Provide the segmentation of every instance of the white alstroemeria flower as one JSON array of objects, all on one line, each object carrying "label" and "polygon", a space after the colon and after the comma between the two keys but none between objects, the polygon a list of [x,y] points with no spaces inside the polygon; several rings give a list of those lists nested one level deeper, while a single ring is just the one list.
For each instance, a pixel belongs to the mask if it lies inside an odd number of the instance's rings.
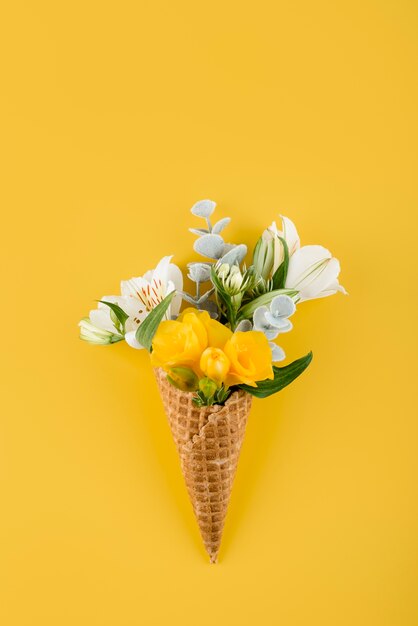
[{"label": "white alstroemeria flower", "polygon": [[94,310],[90,311],[89,317],[91,322],[98,327],[102,328],[111,332],[119,332],[118,327],[118,323],[112,311],[104,302],[109,302],[113,304],[117,304],[129,317],[126,321],[125,326],[125,331],[134,330],[137,326],[146,316],[142,310],[141,306],[130,298],[121,296],[103,296],[98,303],[98,308]]},{"label": "white alstroemeria flower", "polygon": [[118,296],[103,296],[98,304],[98,308],[90,311],[89,317],[83,320],[79,323],[80,329],[80,338],[93,343],[113,343],[124,338],[122,331],[116,317],[110,308],[103,302],[109,302],[118,305],[129,316],[125,323],[125,333],[134,332],[139,324],[145,319],[146,315],[144,308],[140,302],[130,297]]},{"label": "white alstroemeria flower", "polygon": [[283,238],[286,242],[289,250],[289,263],[287,276],[284,288],[299,290],[298,301],[302,301],[332,295],[339,291],[346,294],[345,289],[338,283],[338,277],[340,270],[340,264],[325,247],[314,245],[300,246],[300,239],[294,224],[289,218],[282,216],[282,230],[278,229],[274,221],[263,233],[255,259],[258,263],[259,272],[265,278],[271,277],[284,260],[284,254],[283,245],[279,237]]},{"label": "white alstroemeria flower", "polygon": [[80,338],[83,340],[93,344],[104,345],[114,343],[123,340],[123,336],[117,332],[113,326],[113,330],[107,330],[97,325],[93,324],[89,318],[84,318],[79,322],[80,332]]},{"label": "white alstroemeria flower", "polygon": [[[143,347],[137,342],[135,335],[138,327],[152,309],[163,300],[165,296],[175,290],[181,291],[183,284],[183,278],[180,269],[169,261],[173,257],[167,256],[162,259],[155,269],[148,272],[142,277],[133,278],[129,280],[121,282],[122,296],[103,296],[97,309],[90,311],[89,317],[80,322],[80,338],[90,342],[106,344],[125,339],[130,346],[139,349]],[[128,315],[124,327],[124,334],[115,314],[104,302],[116,304]],[[166,314],[166,320],[178,315],[181,303],[181,295],[176,293]]]},{"label": "white alstroemeria flower", "polygon": [[300,248],[300,239],[295,224],[288,218],[284,216],[280,216],[282,221],[282,231],[277,228],[276,222],[272,222],[271,226],[266,229],[262,235],[266,238],[271,237],[274,242],[274,251],[272,275],[284,260],[284,256],[283,245],[279,238],[280,237],[286,241],[289,252],[289,257],[293,255],[296,250]]},{"label": "white alstroemeria flower", "polygon": [[296,308],[292,299],[288,296],[283,294],[274,297],[269,307],[265,306],[261,306],[256,309],[253,317],[254,325],[254,329],[263,332],[269,340],[275,339],[279,333],[289,332],[292,328],[292,324],[288,318],[295,312]]},{"label": "white alstroemeria flower", "polygon": [[[141,277],[132,278],[121,282],[121,290],[122,296],[130,300],[130,306],[136,307],[135,328],[128,328],[128,322],[127,320],[125,339],[130,346],[138,349],[143,348],[136,339],[135,334],[138,326],[148,314],[155,307],[170,293],[175,290],[178,292],[183,289],[183,277],[179,268],[174,264],[170,263],[172,256],[167,256],[162,258],[155,269],[147,272]],[[181,295],[177,293],[174,297],[166,313],[166,319],[177,316],[179,312],[181,304]],[[130,313],[121,305],[127,314]]]},{"label": "white alstroemeria flower", "polygon": [[325,248],[318,245],[308,245],[302,247],[298,250],[290,257],[285,287],[297,290],[299,291],[298,301],[304,301],[316,298],[320,298],[332,295],[339,291],[345,294],[347,293],[343,286],[339,284],[338,277],[340,270],[340,262]]},{"label": "white alstroemeria flower", "polygon": [[264,231],[255,248],[253,262],[258,274],[266,280],[271,279],[284,260],[284,253],[283,244],[280,238],[286,241],[289,251],[289,255],[293,254],[295,250],[299,248],[300,242],[296,228],[292,221],[286,217],[282,217],[282,230],[278,229],[275,221]]}]

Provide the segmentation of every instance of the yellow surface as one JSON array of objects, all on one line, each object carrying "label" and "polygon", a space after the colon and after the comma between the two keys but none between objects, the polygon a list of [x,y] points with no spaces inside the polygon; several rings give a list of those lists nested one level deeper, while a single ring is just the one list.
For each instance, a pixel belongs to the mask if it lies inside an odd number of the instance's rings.
[{"label": "yellow surface", "polygon": [[[417,275],[414,271],[417,217],[417,7],[413,1],[215,2],[8,2],[1,8],[1,170],[2,244],[0,496],[0,623],[5,626],[116,626],[147,625],[415,626],[418,622],[416,354]],[[301,305],[293,331],[282,342],[292,360],[313,348],[315,358],[308,372],[280,395],[254,404],[239,468],[218,566],[208,565],[184,488],[176,456],[146,355],[123,345],[95,348],[79,342],[76,324],[101,295],[117,292],[119,279],[145,272],[164,254],[173,253],[181,265],[191,260],[190,205],[205,196],[219,201],[218,216],[232,216],[227,238],[254,243],[259,232],[282,212],[295,219],[304,242],[325,244],[342,260],[342,282],[351,294]]]}]

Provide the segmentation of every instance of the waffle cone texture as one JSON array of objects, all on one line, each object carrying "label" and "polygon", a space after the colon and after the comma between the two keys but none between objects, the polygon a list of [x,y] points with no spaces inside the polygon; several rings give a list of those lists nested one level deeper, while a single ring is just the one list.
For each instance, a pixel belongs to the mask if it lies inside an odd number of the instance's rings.
[{"label": "waffle cone texture", "polygon": [[168,420],[180,459],[183,475],[205,547],[212,563],[216,562],[220,546],[224,524],[247,421],[251,406],[252,397],[242,390],[233,393],[223,406],[216,405],[209,407],[197,408],[192,401],[194,394],[180,391],[169,383],[163,370],[159,368],[154,371]]}]

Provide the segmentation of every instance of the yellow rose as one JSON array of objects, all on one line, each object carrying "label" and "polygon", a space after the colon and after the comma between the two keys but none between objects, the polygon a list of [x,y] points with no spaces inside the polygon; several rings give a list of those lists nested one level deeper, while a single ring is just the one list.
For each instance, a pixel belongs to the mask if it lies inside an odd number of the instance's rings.
[{"label": "yellow rose", "polygon": [[207,330],[204,324],[201,316],[197,310],[192,308],[187,308],[177,319],[178,322],[185,324],[191,327],[196,335],[203,350],[205,349],[208,344],[208,335]]},{"label": "yellow rose", "polygon": [[255,387],[257,381],[274,378],[272,366],[272,353],[267,339],[263,333],[259,331],[250,331],[246,332],[235,332],[225,345],[224,351],[230,362],[230,370],[226,378],[226,385],[231,386],[243,383]]},{"label": "yellow rose", "polygon": [[178,318],[178,321],[196,325],[200,322],[205,328],[207,332],[207,345],[211,347],[223,348],[228,340],[232,337],[232,331],[224,325],[217,321],[212,319],[207,311],[202,311],[189,307],[184,310]]},{"label": "yellow rose", "polygon": [[154,367],[161,367],[167,370],[175,366],[189,366],[200,376],[199,362],[202,353],[207,346],[207,335],[206,330],[190,323],[184,323],[177,321],[164,321],[161,322],[153,339],[152,346],[151,360]]},{"label": "yellow rose", "polygon": [[200,368],[207,377],[216,382],[219,387],[225,380],[230,367],[230,360],[221,349],[214,347],[208,347],[203,351],[200,361]]}]

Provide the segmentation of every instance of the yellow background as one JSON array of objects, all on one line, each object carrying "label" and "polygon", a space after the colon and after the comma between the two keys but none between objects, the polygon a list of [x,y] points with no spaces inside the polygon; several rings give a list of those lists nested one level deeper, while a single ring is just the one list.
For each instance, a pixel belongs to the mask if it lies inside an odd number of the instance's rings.
[{"label": "yellow background", "polygon": [[[418,623],[416,355],[417,276],[414,270],[417,217],[417,11],[415,2],[373,0],[298,2],[30,2],[5,2],[0,20],[1,86],[1,208],[2,212],[1,401],[0,622],[6,626],[108,626],[155,625],[412,626]],[[278,396],[254,403],[226,526],[219,565],[210,566],[203,550],[146,354],[122,345],[94,348],[79,341],[77,323],[102,295],[117,292],[120,279],[140,274],[170,252],[183,265],[190,260],[193,237],[186,229],[199,223],[188,212],[193,202],[206,197],[218,201],[218,217],[232,216],[227,239],[250,242],[281,212],[295,220],[304,243],[322,243],[342,261],[342,282],[351,294],[304,304],[296,315],[294,331],[281,342],[292,360],[313,349],[315,359],[306,374]]]}]

